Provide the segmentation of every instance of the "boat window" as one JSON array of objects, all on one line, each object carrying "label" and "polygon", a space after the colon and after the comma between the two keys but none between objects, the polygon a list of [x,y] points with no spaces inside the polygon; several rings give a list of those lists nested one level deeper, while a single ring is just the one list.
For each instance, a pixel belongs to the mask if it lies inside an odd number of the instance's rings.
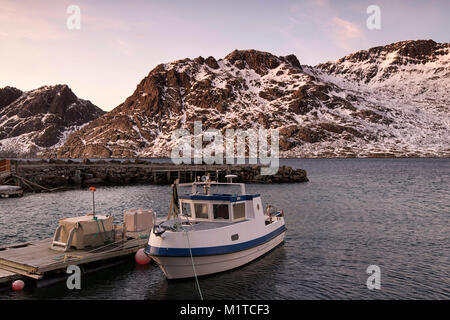
[{"label": "boat window", "polygon": [[228,204],[213,204],[213,209],[214,219],[224,219],[228,220],[229,218],[229,213]]},{"label": "boat window", "polygon": [[234,205],[233,216],[233,220],[245,218],[245,202],[241,202],[243,203],[238,203]]},{"label": "boat window", "polygon": [[209,218],[208,213],[208,204],[195,203],[194,206],[195,210],[195,214],[196,218],[204,219],[208,219]]},{"label": "boat window", "polygon": [[191,204],[190,203],[182,202],[182,214],[183,216],[192,217],[191,206]]}]

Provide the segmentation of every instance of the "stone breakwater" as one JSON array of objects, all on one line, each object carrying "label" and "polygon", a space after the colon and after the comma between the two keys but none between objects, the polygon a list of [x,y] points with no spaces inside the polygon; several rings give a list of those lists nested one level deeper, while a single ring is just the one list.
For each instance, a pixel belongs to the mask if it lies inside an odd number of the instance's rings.
[{"label": "stone breakwater", "polygon": [[28,161],[22,160],[12,161],[12,166],[16,179],[16,183],[20,184],[25,191],[43,191],[85,188],[91,186],[114,186],[140,184],[158,184],[163,185],[172,184],[177,178],[181,183],[193,181],[197,178],[210,173],[211,180],[216,180],[217,175],[220,182],[226,182],[226,174],[234,174],[238,176],[232,182],[257,183],[283,183],[308,182],[306,170],[300,169],[295,169],[285,166],[281,166],[276,175],[264,176],[260,174],[261,165],[177,165],[170,163],[158,163],[142,160],[99,160],[95,161],[86,159],[80,162],[68,160],[51,160]]}]

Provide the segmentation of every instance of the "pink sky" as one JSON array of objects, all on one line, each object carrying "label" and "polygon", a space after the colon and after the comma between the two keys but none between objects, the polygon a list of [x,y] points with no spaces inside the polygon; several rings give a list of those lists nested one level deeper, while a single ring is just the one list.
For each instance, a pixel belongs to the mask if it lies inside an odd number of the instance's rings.
[{"label": "pink sky", "polygon": [[[448,42],[450,1],[333,1],[321,0],[289,1],[121,1],[20,1],[0,0],[0,87],[11,85],[23,90],[30,90],[41,86],[64,83],[69,85],[78,97],[89,100],[105,110],[110,110],[125,100],[134,90],[137,84],[158,64],[188,57],[193,58],[198,56],[222,58],[234,49],[257,49],[279,55],[296,54],[302,64],[314,64],[336,59],[355,51],[402,40],[421,39],[432,39],[438,42]],[[381,8],[381,30],[370,30],[366,28],[367,7],[374,4]],[[65,24],[69,15],[66,11],[69,5],[78,5],[81,10],[81,30],[69,30]]]}]

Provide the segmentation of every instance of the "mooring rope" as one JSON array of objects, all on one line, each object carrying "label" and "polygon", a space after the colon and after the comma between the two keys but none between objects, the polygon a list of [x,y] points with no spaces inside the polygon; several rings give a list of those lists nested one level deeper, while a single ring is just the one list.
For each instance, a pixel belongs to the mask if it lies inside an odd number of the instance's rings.
[{"label": "mooring rope", "polygon": [[183,229],[187,236],[188,244],[190,253],[191,261],[193,269],[195,279],[196,283],[199,293],[201,300],[204,300],[203,297],[199,283],[196,271],[193,257],[192,252],[191,246],[190,243],[188,231],[184,228]]}]

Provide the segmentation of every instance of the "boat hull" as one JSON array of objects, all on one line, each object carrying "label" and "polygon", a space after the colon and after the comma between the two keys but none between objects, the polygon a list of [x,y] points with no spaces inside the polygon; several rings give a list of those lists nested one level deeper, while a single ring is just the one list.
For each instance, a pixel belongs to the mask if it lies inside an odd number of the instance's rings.
[{"label": "boat hull", "polygon": [[[231,253],[214,255],[198,256],[193,257],[196,275],[201,276],[217,273],[233,269],[244,265],[254,260],[268,252],[283,242],[285,235],[285,230],[283,232],[271,239],[261,244],[251,248]],[[178,279],[194,277],[195,276],[191,257],[157,256],[151,256],[158,264],[168,279]]]}]

